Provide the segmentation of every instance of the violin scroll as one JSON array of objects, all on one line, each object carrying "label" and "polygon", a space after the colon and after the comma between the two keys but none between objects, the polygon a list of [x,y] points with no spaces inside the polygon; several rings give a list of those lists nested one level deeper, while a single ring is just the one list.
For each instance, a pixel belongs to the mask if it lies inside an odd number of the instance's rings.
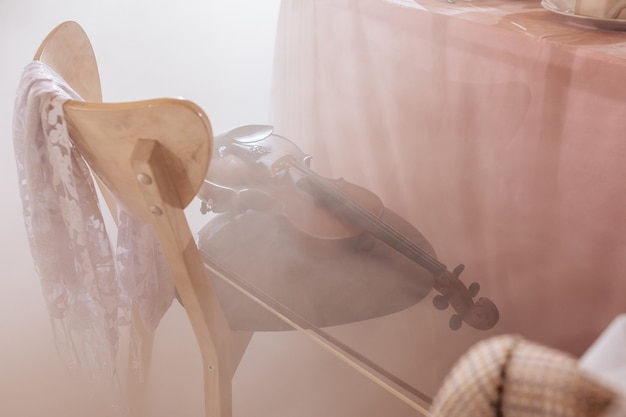
[{"label": "violin scroll", "polygon": [[479,330],[489,330],[499,321],[499,313],[497,307],[489,298],[482,297],[477,300],[474,305],[466,314],[463,320],[471,326]]},{"label": "violin scroll", "polygon": [[443,272],[435,276],[435,283],[434,287],[440,294],[433,297],[433,304],[437,309],[444,310],[451,305],[455,312],[449,322],[449,327],[453,330],[458,330],[464,322],[474,328],[481,330],[489,330],[499,321],[499,313],[495,304],[488,298],[481,297],[478,301],[474,302],[473,298],[477,296],[481,286],[475,282],[471,284],[467,288],[459,278],[464,269],[464,265],[460,264],[451,272],[444,268]]}]

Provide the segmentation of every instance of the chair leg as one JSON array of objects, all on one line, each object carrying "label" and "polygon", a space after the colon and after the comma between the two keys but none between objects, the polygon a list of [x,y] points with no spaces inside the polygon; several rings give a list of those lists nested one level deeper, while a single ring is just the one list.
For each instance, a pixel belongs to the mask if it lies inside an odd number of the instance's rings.
[{"label": "chair leg", "polygon": [[231,332],[228,342],[228,347],[227,356],[222,353],[214,362],[203,360],[204,389],[205,399],[205,417],[232,417],[232,381],[234,374],[241,359],[252,336],[253,332]]},{"label": "chair leg", "polygon": [[219,364],[203,363],[204,383],[205,417],[232,417],[232,374],[230,369],[226,369],[228,366],[221,367]]}]

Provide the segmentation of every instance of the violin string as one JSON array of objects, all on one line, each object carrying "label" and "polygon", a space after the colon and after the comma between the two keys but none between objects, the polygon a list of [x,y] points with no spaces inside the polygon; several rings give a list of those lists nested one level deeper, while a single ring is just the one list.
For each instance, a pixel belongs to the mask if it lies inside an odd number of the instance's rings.
[{"label": "violin string", "polygon": [[326,182],[321,180],[313,173],[316,185],[328,194],[335,200],[342,204],[351,212],[357,215],[367,223],[366,226],[372,226],[381,233],[373,233],[378,237],[393,247],[398,246],[387,240],[385,236],[390,236],[402,246],[410,251],[418,254],[422,261],[428,263],[431,268],[427,267],[432,273],[442,272],[446,269],[444,265],[438,261],[425,251],[390,225],[382,221],[368,210],[356,203],[342,192]]},{"label": "violin string", "polygon": [[[303,173],[304,173],[317,189],[328,195],[334,200],[342,205],[365,221],[365,228],[371,231],[367,226],[373,226],[379,233],[372,233],[377,237],[417,262],[433,273],[443,273],[447,271],[446,266],[394,228],[354,201],[342,191],[330,184],[324,179],[311,170],[295,162],[291,165]],[[402,246],[411,252],[417,254],[420,259],[414,259],[396,246]],[[398,244],[385,238],[390,235]]]}]

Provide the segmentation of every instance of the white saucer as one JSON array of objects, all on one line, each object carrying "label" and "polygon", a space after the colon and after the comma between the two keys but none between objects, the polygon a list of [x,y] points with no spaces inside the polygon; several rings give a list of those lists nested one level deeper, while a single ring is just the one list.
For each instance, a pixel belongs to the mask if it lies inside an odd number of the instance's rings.
[{"label": "white saucer", "polygon": [[571,23],[582,26],[608,30],[626,30],[626,19],[613,19],[592,17],[590,16],[579,15],[575,13],[573,7],[560,7],[549,0],[542,0],[541,5],[546,10],[556,13],[567,18]]}]

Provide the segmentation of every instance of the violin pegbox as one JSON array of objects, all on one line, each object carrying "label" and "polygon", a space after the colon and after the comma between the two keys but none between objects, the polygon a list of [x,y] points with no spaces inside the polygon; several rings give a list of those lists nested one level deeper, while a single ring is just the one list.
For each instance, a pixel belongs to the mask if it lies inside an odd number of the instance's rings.
[{"label": "violin pegbox", "polygon": [[449,321],[449,327],[453,330],[458,330],[464,321],[474,328],[484,330],[491,329],[499,319],[499,314],[497,309],[493,303],[488,299],[482,298],[475,303],[473,299],[478,295],[481,286],[476,282],[471,283],[467,289],[459,278],[464,269],[464,265],[460,264],[451,272],[447,271],[444,266],[444,272],[436,276],[434,288],[440,293],[433,298],[433,304],[436,309],[446,310],[451,304],[455,312],[451,317]]}]

